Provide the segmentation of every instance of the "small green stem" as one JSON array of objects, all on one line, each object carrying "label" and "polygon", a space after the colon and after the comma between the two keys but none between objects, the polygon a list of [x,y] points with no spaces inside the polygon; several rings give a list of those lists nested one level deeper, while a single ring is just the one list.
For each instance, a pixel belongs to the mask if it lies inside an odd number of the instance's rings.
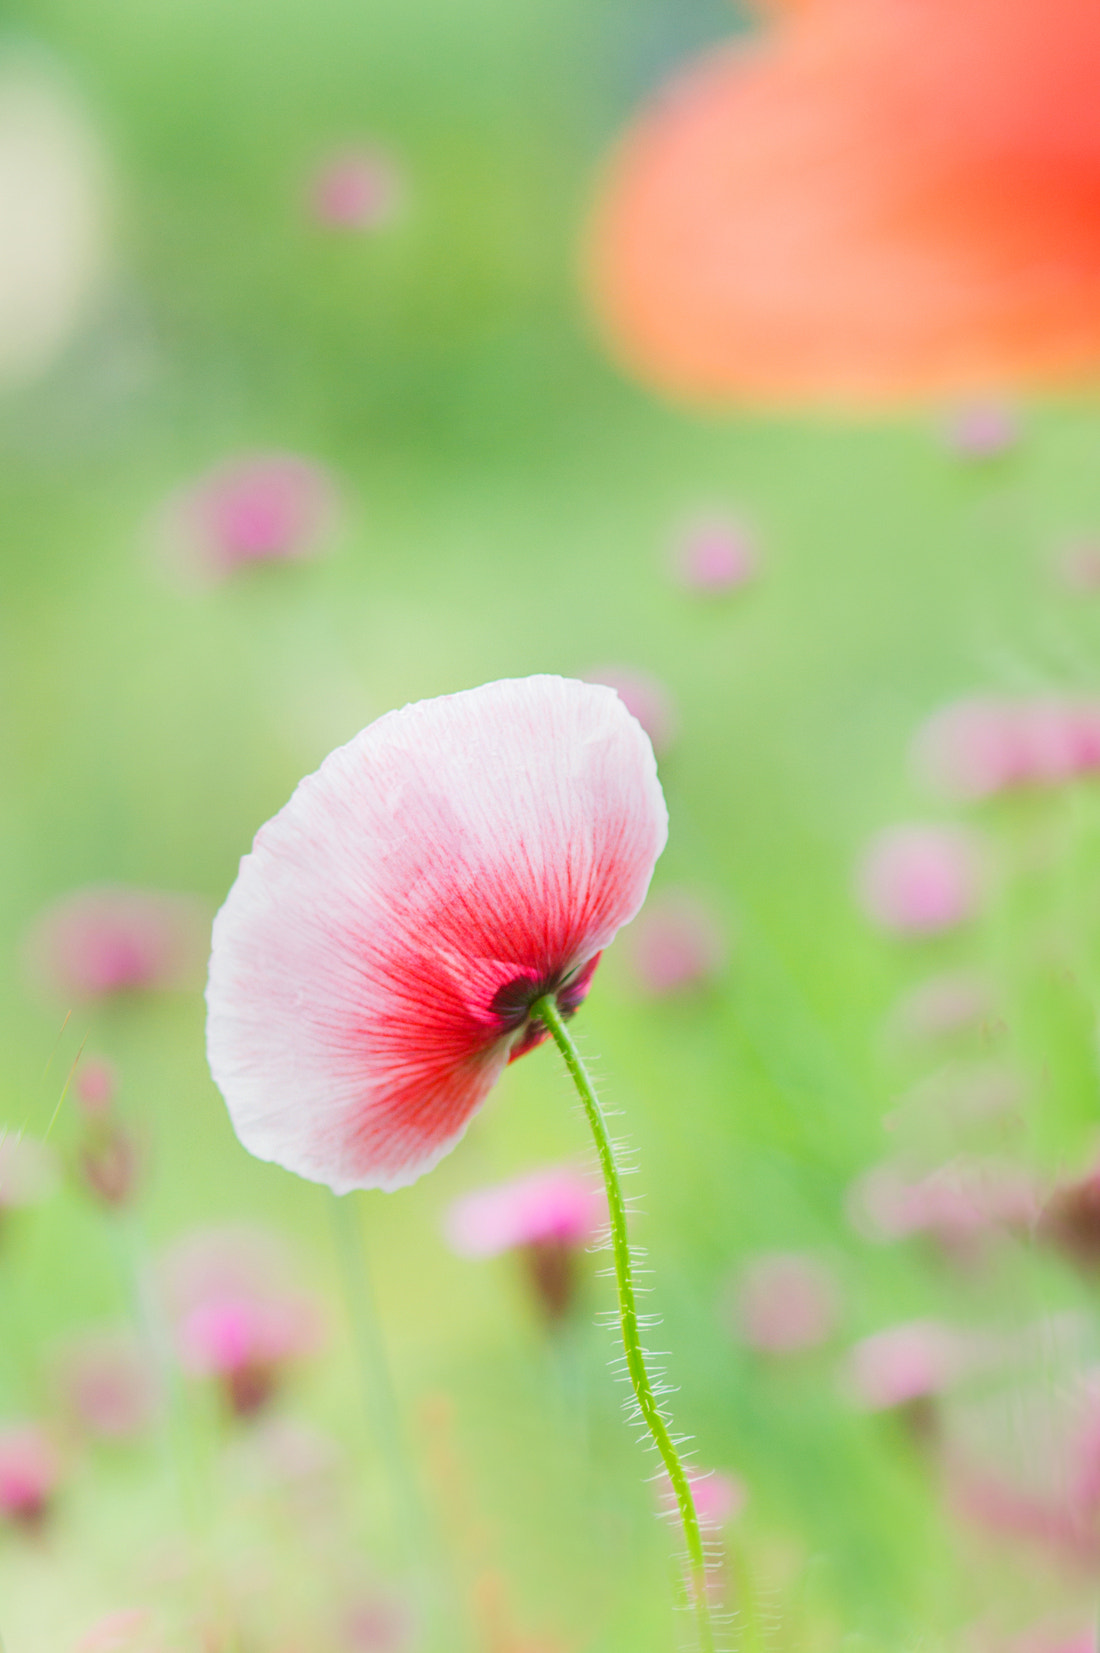
[{"label": "small green stem", "polygon": [[438,1547],[437,1537],[421,1496],[417,1473],[406,1443],[375,1300],[375,1294],[358,1204],[353,1194],[330,1200],[356,1360],[358,1365],[367,1426],[380,1453],[388,1483],[389,1503],[403,1562],[426,1620],[426,1646],[432,1649],[447,1648],[449,1653],[461,1653],[468,1640],[457,1604],[457,1589]]},{"label": "small green stem", "polygon": [[405,1448],[395,1392],[380,1331],[358,1209],[353,1195],[330,1201],[355,1352],[360,1375],[366,1420],[385,1466],[392,1513],[405,1563],[411,1567],[417,1564],[420,1534],[424,1525],[418,1489]]},{"label": "small green stem", "polygon": [[607,1123],[587,1071],[551,994],[533,1003],[530,1015],[543,1023],[556,1042],[581,1099],[594,1138],[607,1195],[622,1335],[628,1371],[642,1417],[663,1461],[676,1498],[688,1552],[701,1653],[715,1653],[706,1584],[706,1563],[701,1532],[690,1483],[653,1390],[639,1335],[639,1321],[624,1196]]}]

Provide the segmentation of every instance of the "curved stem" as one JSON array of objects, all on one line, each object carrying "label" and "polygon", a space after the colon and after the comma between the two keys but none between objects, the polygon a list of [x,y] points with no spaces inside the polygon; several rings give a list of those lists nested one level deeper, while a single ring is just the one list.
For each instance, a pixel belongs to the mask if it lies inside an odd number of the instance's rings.
[{"label": "curved stem", "polygon": [[639,1322],[624,1197],[610,1135],[593,1085],[552,994],[533,1003],[530,1014],[544,1024],[556,1042],[581,1099],[594,1138],[607,1195],[622,1335],[627,1367],[640,1412],[663,1461],[676,1498],[688,1552],[701,1653],[713,1653],[714,1647],[706,1585],[706,1565],[701,1532],[690,1483],[653,1390],[639,1336]]}]

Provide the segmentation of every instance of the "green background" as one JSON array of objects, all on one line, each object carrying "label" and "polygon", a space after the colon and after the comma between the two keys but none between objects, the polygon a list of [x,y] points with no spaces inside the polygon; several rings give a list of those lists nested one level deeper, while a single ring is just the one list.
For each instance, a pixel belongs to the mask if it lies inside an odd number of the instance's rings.
[{"label": "green background", "polygon": [[[332,1431],[346,1454],[346,1519],[316,1553],[287,1534],[276,1502],[257,1496],[208,1397],[195,1397],[185,1443],[211,1569],[268,1578],[247,1647],[283,1653],[295,1614],[324,1616],[330,1577],[402,1578],[378,1453],[359,1411],[325,1193],[244,1155],[206,1070],[199,994],[64,1013],[30,996],[20,941],[41,905],[84,882],[121,881],[223,897],[254,832],[330,749],[387,708],[499,677],[621,663],[653,671],[676,697],[682,732],[661,766],[672,831],[654,886],[687,885],[713,904],[731,935],[729,968],[714,987],[679,1002],[643,1003],[613,949],[575,1028],[639,1155],[642,1219],[682,1424],[702,1461],[742,1476],[750,1496],[731,1538],[759,1604],[736,1632],[738,1646],[797,1650],[945,1648],[997,1602],[1012,1628],[1068,1593],[1038,1557],[998,1559],[946,1518],[928,1463],[897,1422],[853,1413],[837,1378],[841,1352],[855,1337],[917,1314],[1011,1329],[1088,1296],[1060,1266],[1021,1243],[973,1275],[913,1246],[869,1247],[845,1220],[845,1188],[891,1146],[882,1115],[941,1058],[884,1051],[881,1023],[900,991],[946,965],[977,964],[994,979],[1005,1027],[996,1054],[1021,1072],[1026,1092],[1011,1152],[1045,1172],[1082,1161],[1096,1120],[1097,821],[1086,789],[976,810],[998,871],[987,918],[944,942],[890,944],[872,934],[852,900],[852,866],[870,834],[896,820],[946,815],[912,778],[908,747],[923,718],[961,692],[1092,692],[1100,602],[1059,589],[1051,559],[1066,537],[1100,527],[1100,417],[1091,405],[1028,407],[1019,449],[982,465],[949,454],[934,411],[880,425],[697,415],[665,406],[619,377],[591,334],[574,276],[585,213],[606,146],[636,103],[688,51],[738,25],[719,5],[411,0],[406,5],[254,0],[31,0],[7,8],[9,42],[64,72],[98,122],[116,177],[114,273],[96,315],[47,379],[0,404],[0,708],[1,1115],[42,1134],[81,1041],[119,1063],[124,1108],[150,1143],[150,1177],[128,1240],[75,1189],[7,1225],[1,1259],[0,1414],[42,1415],[50,1346],[64,1331],[127,1312],[120,1242],[150,1252],[202,1220],[261,1219],[288,1232],[330,1309],[332,1348],[282,1405]],[[583,1123],[550,1048],[512,1067],[459,1150],[410,1191],[362,1198],[362,1214],[405,1430],[447,1563],[445,1648],[493,1646],[468,1605],[487,1574],[504,1578],[521,1648],[646,1653],[671,1646],[670,1538],[651,1515],[650,1465],[616,1415],[609,1334],[589,1323],[611,1288],[593,1277],[569,1346],[548,1342],[511,1262],[460,1263],[440,1240],[441,1213],[459,1192],[586,1149]],[[57,1653],[110,1608],[186,1597],[171,1559],[180,1525],[169,1467],[136,1449],[86,1454],[42,1539],[0,1535],[0,1623],[8,1653]],[[202,593],[174,590],[151,555],[149,525],[164,497],[227,455],[262,448],[294,449],[331,467],[346,505],[338,543],[324,562],[252,572]],[[773,1364],[737,1346],[723,1307],[739,1264],[771,1248],[816,1250],[836,1268],[846,1298],[841,1332],[818,1354]],[[378,140],[404,168],[408,205],[394,224],[364,236],[325,235],[301,211],[302,182],[330,147]],[[713,506],[748,521],[762,547],[760,579],[731,599],[701,601],[670,581],[667,557],[683,517]],[[63,1107],[53,1134],[63,1147],[75,1126]]]}]

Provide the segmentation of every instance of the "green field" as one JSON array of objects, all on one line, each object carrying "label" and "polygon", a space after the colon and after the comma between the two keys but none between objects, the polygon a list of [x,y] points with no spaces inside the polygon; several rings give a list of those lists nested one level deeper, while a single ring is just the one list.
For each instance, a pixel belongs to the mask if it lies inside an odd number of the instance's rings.
[{"label": "green field", "polygon": [[[140,1199],[119,1219],[75,1184],[33,1210],[0,1216],[0,1418],[56,1421],[67,1472],[41,1531],[0,1530],[0,1628],[6,1653],[68,1653],[106,1612],[148,1606],[164,1617],[165,1653],[331,1653],[393,1644],[337,1640],[338,1606],[357,1591],[437,1595],[425,1653],[662,1653],[676,1645],[670,1534],[653,1516],[652,1466],[620,1419],[597,1258],[569,1333],[548,1337],[511,1261],[461,1262],[441,1240],[441,1216],[457,1194],[541,1164],[588,1155],[584,1124],[552,1047],[513,1066],[457,1151],[412,1189],[358,1197],[407,1450],[425,1511],[410,1569],[375,1424],[360,1404],[327,1192],[245,1155],[206,1068],[200,991],[67,1006],[34,994],[22,962],[26,927],[47,902],[82,885],[117,881],[223,899],[254,833],[329,750],[390,707],[501,677],[627,665],[657,674],[679,706],[680,735],[660,764],[672,825],[653,888],[686,886],[712,905],[730,935],[728,967],[708,988],[653,1004],[612,948],[574,1027],[640,1162],[638,1238],[649,1250],[678,1419],[703,1463],[741,1477],[748,1501],[727,1535],[737,1601],[725,1644],[744,1653],[955,1653],[979,1623],[1009,1639],[1052,1612],[1088,1612],[1097,1566],[1064,1565],[1049,1544],[992,1538],[950,1511],[934,1456],[899,1418],[858,1412],[839,1378],[846,1350],[862,1335],[928,1315],[1010,1341],[1064,1310],[1083,1316],[1080,1363],[1096,1357],[1095,1287],[1023,1234],[965,1267],[920,1240],[871,1245],[845,1215],[849,1184],[894,1146],[884,1119],[931,1074],[1002,1064],[1022,1087],[1013,1116],[962,1128],[945,1153],[992,1147],[1043,1178],[1083,1167],[1096,1138],[1100,808],[1088,783],[955,810],[914,778],[909,746],[927,715],[964,693],[1087,695],[1099,689],[1100,599],[1061,588],[1051,562],[1068,538],[1100,531],[1100,413],[1090,403],[1026,406],[1020,445],[995,461],[964,463],[946,450],[935,410],[882,424],[700,416],[663,405],[619,377],[590,331],[574,276],[586,204],[604,150],[632,106],[686,51],[736,25],[717,3],[419,0],[402,7],[332,1],[12,0],[8,47],[65,78],[98,125],[114,179],[112,269],[87,321],[46,376],[0,400],[0,694],[4,781],[0,794],[0,1119],[73,1153],[80,1125],[63,1082],[82,1045],[118,1064],[122,1110],[147,1151]],[[232,1425],[204,1385],[184,1383],[162,1440],[84,1447],[64,1434],[48,1375],[59,1338],[133,1315],[134,1281],[189,1227],[241,1219],[283,1231],[326,1310],[330,1339],[275,1404],[337,1443],[331,1482],[312,1504],[265,1482],[258,1423]],[[295,450],[330,468],[345,506],[331,556],[298,566],[255,568],[207,590],[179,590],[158,567],[149,526],[164,498],[227,455]],[[959,818],[986,833],[994,876],[982,918],[939,940],[892,941],[874,933],[853,897],[853,869],[867,839],[895,821]],[[835,1268],[844,1312],[824,1347],[784,1361],[748,1351],[730,1331],[729,1284],[750,1256],[809,1249]],[[382,142],[404,169],[408,202],[393,223],[364,235],[326,235],[301,210],[302,181],[330,148],[356,139]],[[898,995],[940,970],[973,966],[993,983],[998,1019],[960,1046],[896,1049],[882,1031]],[[720,601],[681,591],[667,570],[677,524],[712,507],[748,521],[761,546],[760,578]],[[1068,1384],[1060,1367],[979,1380],[997,1393]],[[199,1641],[196,1614],[224,1639]]]}]

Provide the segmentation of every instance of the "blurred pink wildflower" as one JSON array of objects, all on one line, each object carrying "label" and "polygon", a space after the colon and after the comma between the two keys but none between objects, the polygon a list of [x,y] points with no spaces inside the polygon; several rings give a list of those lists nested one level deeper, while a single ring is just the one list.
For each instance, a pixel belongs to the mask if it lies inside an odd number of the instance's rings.
[{"label": "blurred pink wildflower", "polygon": [[746,1265],[737,1284],[735,1304],[735,1325],[746,1345],[768,1354],[792,1354],[815,1348],[827,1340],[835,1329],[839,1312],[839,1294],[834,1275],[824,1262],[811,1254],[777,1252],[760,1255]]},{"label": "blurred pink wildflower", "polygon": [[273,1397],[291,1364],[317,1351],[323,1339],[321,1316],[314,1300],[287,1285],[288,1265],[277,1239],[261,1230],[228,1228],[197,1232],[177,1244],[166,1258],[164,1273],[180,1357],[185,1370],[195,1376],[216,1378],[232,1410],[242,1416],[258,1412]]},{"label": "blurred pink wildflower", "polygon": [[230,460],[212,470],[168,504],[162,535],[170,558],[182,573],[206,580],[221,580],[242,567],[267,562],[293,562],[311,559],[326,549],[337,520],[337,493],[328,475],[315,463],[293,454],[261,453]]},{"label": "blurred pink wildflower", "polygon": [[586,1175],[569,1167],[553,1167],[466,1195],[452,1205],[445,1220],[445,1233],[450,1246],[458,1255],[470,1258],[492,1257],[510,1249],[550,1242],[578,1248],[586,1246],[606,1222],[606,1204],[603,1194]]},{"label": "blurred pink wildflower", "polygon": [[950,1248],[966,1253],[1000,1229],[1029,1229],[1037,1219],[1040,1201],[1036,1179],[1024,1170],[998,1162],[960,1157],[924,1175],[910,1176],[900,1166],[888,1163],[873,1168],[855,1183],[849,1194],[848,1211],[857,1229],[876,1241],[891,1241],[917,1234],[929,1234]]},{"label": "blurred pink wildflower", "polygon": [[601,950],[640,907],[668,827],[650,743],[617,696],[605,688],[552,677],[531,677],[426,701],[385,716],[328,758],[259,834],[215,923],[208,995],[208,1058],[240,1139],[250,1151],[342,1192],[357,1187],[398,1187],[413,1181],[453,1148],[504,1068],[547,1036],[530,1007],[549,992],[570,1016],[586,996]]},{"label": "blurred pink wildflower", "polygon": [[323,226],[337,230],[361,231],[375,229],[392,219],[400,203],[402,192],[400,176],[392,158],[377,149],[360,148],[341,151],[328,157],[314,174],[309,191],[309,203],[313,218]]},{"label": "blurred pink wildflower", "polygon": [[78,1643],[74,1653],[159,1653],[162,1644],[153,1631],[152,1615],[144,1609],[124,1609],[109,1613],[95,1624]]},{"label": "blurred pink wildflower", "polygon": [[0,1427],[0,1515],[13,1522],[28,1526],[36,1525],[46,1515],[61,1476],[60,1461],[50,1440],[43,1430],[34,1424],[22,1423]]},{"label": "blurred pink wildflower", "polygon": [[400,1653],[414,1644],[417,1629],[416,1618],[409,1603],[393,1595],[376,1592],[361,1597],[348,1607],[343,1616],[341,1647],[348,1653]]},{"label": "blurred pink wildflower", "polygon": [[945,421],[944,434],[947,446],[958,458],[977,460],[993,458],[1010,451],[1019,444],[1023,432],[1019,411],[1008,403],[997,401],[973,402],[955,409]]},{"label": "blurred pink wildflower", "polygon": [[194,897],[121,886],[101,886],[84,888],[58,900],[38,917],[30,932],[27,945],[28,961],[35,980],[54,996],[66,1000],[85,1001],[125,992],[188,988],[201,979],[201,962],[205,952],[208,921],[203,904]]},{"label": "blurred pink wildflower", "polygon": [[46,1143],[31,1137],[9,1133],[0,1136],[0,1217],[6,1211],[30,1207],[40,1203],[55,1193],[60,1181],[60,1168],[55,1156]]},{"label": "blurred pink wildflower", "polygon": [[667,888],[655,894],[624,935],[624,948],[631,973],[641,990],[649,997],[659,998],[701,987],[715,978],[722,969],[726,951],[724,934],[712,908],[688,890]]},{"label": "blurred pink wildflower", "polygon": [[758,553],[754,542],[746,530],[736,522],[718,517],[698,521],[686,527],[679,536],[674,551],[673,570],[680,584],[688,590],[704,595],[720,595],[743,586],[754,578],[758,571]]},{"label": "blurred pink wildflower", "polygon": [[151,1429],[163,1402],[162,1384],[150,1351],[138,1337],[127,1331],[90,1332],[67,1343],[58,1353],[57,1368],[59,1385],[68,1411],[88,1434],[107,1439],[132,1439]]},{"label": "blurred pink wildflower", "polygon": [[949,1038],[988,1021],[994,1013],[994,998],[989,984],[981,977],[969,972],[957,971],[939,974],[917,984],[895,1004],[888,1017],[890,1032],[905,1040],[920,1042]]},{"label": "blurred pink wildflower", "polygon": [[947,798],[974,801],[1013,788],[1061,784],[1100,769],[1100,702],[1049,699],[1022,701],[978,697],[957,702],[935,714],[918,734],[915,749],[916,764],[928,781]]},{"label": "blurred pink wildflower", "polygon": [[1100,538],[1077,538],[1063,547],[1054,560],[1054,571],[1061,583],[1070,591],[1082,593],[1094,593],[1100,590]]},{"label": "blurred pink wildflower", "polygon": [[950,1497],[957,1512],[1000,1536],[1049,1549],[1062,1561],[1093,1575],[1100,1558],[1100,1382],[1096,1373],[1078,1373],[1073,1381],[1053,1385],[1046,1370],[1030,1388],[1013,1372],[1009,1392],[984,1394],[955,1421],[948,1464]]},{"label": "blurred pink wildflower", "polygon": [[575,1253],[587,1246],[607,1222],[606,1198],[590,1179],[571,1167],[550,1168],[464,1196],[448,1210],[444,1227],[448,1243],[458,1255],[471,1258],[490,1257],[512,1249],[524,1255],[534,1292],[551,1320],[559,1319],[570,1309],[576,1281]]},{"label": "blurred pink wildflower", "polygon": [[847,1386],[852,1397],[859,1406],[871,1412],[906,1406],[938,1394],[965,1373],[973,1359],[969,1341],[941,1323],[930,1320],[919,1320],[891,1327],[861,1340],[850,1352],[847,1369]]},{"label": "blurred pink wildflower", "polygon": [[652,674],[632,668],[613,665],[585,673],[585,682],[611,688],[648,736],[656,755],[660,757],[666,754],[677,738],[679,727],[679,719],[673,699],[664,684]]},{"label": "blurred pink wildflower", "polygon": [[1075,1630],[1062,1627],[1055,1628],[1049,1625],[1032,1628],[1010,1644],[1009,1653],[1095,1653],[1098,1645],[1098,1632],[1096,1624],[1092,1623]]},{"label": "blurred pink wildflower", "polygon": [[863,909],[882,929],[900,934],[931,935],[956,926],[973,915],[979,902],[980,872],[975,841],[961,829],[950,826],[904,825],[880,834],[867,850],[858,869],[857,886]]}]

